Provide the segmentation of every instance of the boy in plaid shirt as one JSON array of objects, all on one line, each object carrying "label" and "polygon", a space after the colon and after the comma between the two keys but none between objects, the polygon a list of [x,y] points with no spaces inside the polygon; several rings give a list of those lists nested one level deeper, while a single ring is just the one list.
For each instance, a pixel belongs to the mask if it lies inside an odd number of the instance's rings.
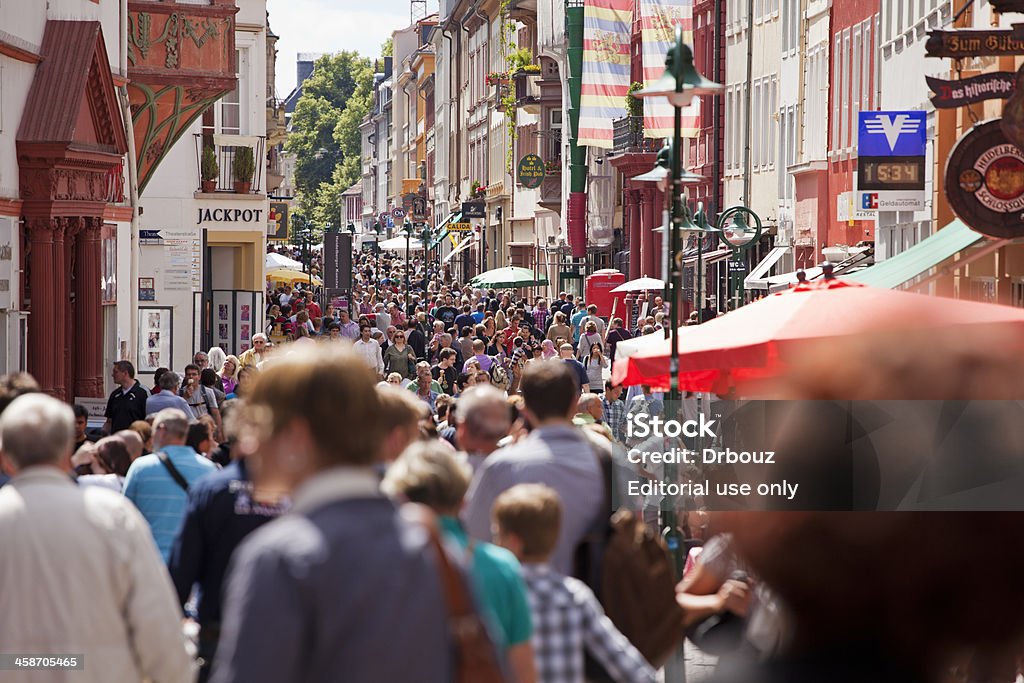
[{"label": "boy in plaid shirt", "polygon": [[584,651],[601,663],[609,674],[620,683],[654,683],[655,672],[642,655],[618,630],[608,618],[591,590],[581,581],[558,573],[548,563],[560,531],[562,507],[556,490],[542,484],[520,484],[508,489],[497,498],[492,509],[495,543],[512,551],[522,565],[522,573],[526,584],[534,629],[532,640],[538,683],[584,683]]}]

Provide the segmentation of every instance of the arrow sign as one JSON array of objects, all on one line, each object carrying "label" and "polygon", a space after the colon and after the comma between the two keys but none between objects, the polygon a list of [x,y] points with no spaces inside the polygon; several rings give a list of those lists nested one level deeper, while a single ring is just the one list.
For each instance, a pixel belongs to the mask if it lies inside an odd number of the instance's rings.
[{"label": "arrow sign", "polygon": [[144,229],[139,230],[139,240],[162,240],[161,230]]}]

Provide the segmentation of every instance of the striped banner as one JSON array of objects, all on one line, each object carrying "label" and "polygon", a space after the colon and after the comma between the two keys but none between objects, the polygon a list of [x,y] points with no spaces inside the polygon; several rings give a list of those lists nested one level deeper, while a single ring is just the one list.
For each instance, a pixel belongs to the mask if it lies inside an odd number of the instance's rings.
[{"label": "striped banner", "polygon": [[[644,87],[648,87],[664,73],[666,52],[675,44],[675,26],[681,23],[683,30],[683,42],[692,47],[693,37],[692,0],[639,0],[641,10],[641,33]],[[666,98],[644,98],[644,136],[650,138],[665,138],[674,136],[674,110]],[[688,138],[697,137],[700,127],[700,98],[694,98],[693,103],[682,110],[682,136]]]},{"label": "striped banner", "polygon": [[578,144],[609,149],[613,146],[613,120],[626,116],[625,102],[630,82],[630,43],[633,13],[633,0],[585,0],[584,13],[584,39]]}]

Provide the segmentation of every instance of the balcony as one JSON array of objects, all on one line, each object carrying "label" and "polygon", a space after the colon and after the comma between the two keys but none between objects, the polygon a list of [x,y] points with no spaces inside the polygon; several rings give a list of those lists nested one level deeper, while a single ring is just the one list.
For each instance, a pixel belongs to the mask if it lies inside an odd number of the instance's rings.
[{"label": "balcony", "polygon": [[627,116],[613,120],[613,153],[619,154],[626,153],[656,153],[661,147],[660,140],[644,137],[643,116]]},{"label": "balcony", "polygon": [[520,71],[512,76],[516,107],[522,109],[527,113],[536,114],[540,114],[541,91],[536,82],[536,78],[540,76],[540,73],[532,73]]},{"label": "balcony", "polygon": [[[212,135],[194,134],[197,169],[197,179],[200,191],[205,194],[260,194],[262,190],[266,138],[262,136]],[[253,172],[244,177],[236,177],[236,161],[241,149],[250,149],[253,156]],[[216,176],[211,183],[203,179],[203,155],[205,147],[213,149],[217,168]]]}]

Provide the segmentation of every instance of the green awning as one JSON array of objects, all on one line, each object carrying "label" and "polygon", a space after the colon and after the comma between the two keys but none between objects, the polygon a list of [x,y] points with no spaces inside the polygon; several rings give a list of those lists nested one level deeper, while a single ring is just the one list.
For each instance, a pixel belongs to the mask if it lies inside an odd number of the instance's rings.
[{"label": "green awning", "polygon": [[842,277],[862,284],[881,288],[894,289],[928,271],[960,251],[983,239],[983,235],[972,230],[960,220],[955,220],[924,240],[900,253],[865,269]]},{"label": "green awning", "polygon": [[454,212],[436,228],[439,231],[436,237],[429,243],[429,249],[434,249],[449,235],[450,231],[447,226],[453,222],[460,222],[461,218],[461,212]]}]

